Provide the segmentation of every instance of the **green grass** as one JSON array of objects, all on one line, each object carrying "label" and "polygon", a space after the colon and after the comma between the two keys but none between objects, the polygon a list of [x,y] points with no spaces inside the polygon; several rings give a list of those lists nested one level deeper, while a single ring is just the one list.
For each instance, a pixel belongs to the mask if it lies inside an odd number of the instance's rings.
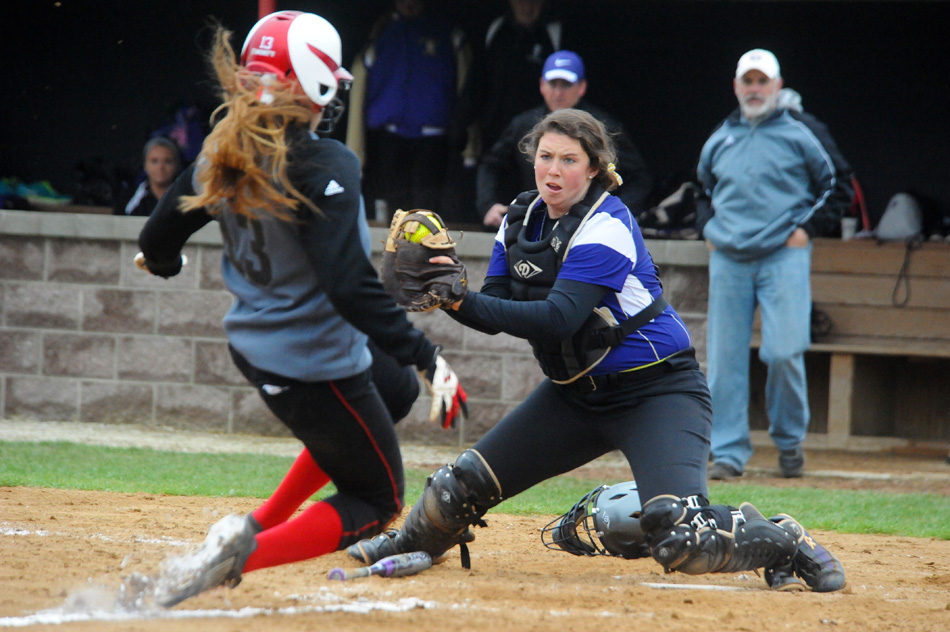
[{"label": "green grass", "polygon": [[[139,448],[113,448],[58,442],[0,442],[0,486],[27,486],[176,495],[227,496],[267,498],[293,462],[289,457],[240,454],[191,454]],[[809,528],[851,533],[869,533],[950,539],[950,498],[933,494],[905,494],[864,491],[715,484],[709,487],[712,502],[737,505],[744,501],[752,502],[766,515],[782,512],[793,515]],[[522,515],[557,515],[566,511],[585,494],[596,486],[595,482],[563,476],[542,483],[514,498],[505,501],[492,511]],[[406,502],[413,503],[420,494],[429,471],[408,469]],[[317,496],[322,497],[334,492],[331,484]]]},{"label": "green grass", "polygon": [[719,484],[710,486],[710,495],[714,502],[737,505],[744,501],[750,502],[767,516],[777,513],[786,513],[792,515],[808,528],[832,530],[845,533],[901,535],[919,537],[934,537],[950,541],[950,497],[933,494],[911,493],[886,493],[870,491],[787,487],[779,488],[749,485],[738,486]]}]

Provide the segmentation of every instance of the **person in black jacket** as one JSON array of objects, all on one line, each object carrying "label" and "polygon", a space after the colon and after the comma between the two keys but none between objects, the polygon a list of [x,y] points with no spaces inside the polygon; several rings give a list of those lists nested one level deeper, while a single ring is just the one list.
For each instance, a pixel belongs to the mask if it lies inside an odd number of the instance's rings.
[{"label": "person in black jacket", "polygon": [[485,227],[494,229],[499,226],[510,202],[517,194],[534,186],[533,164],[525,160],[519,146],[521,139],[550,112],[566,108],[573,108],[587,111],[604,124],[616,143],[618,156],[617,169],[623,179],[623,184],[618,191],[618,196],[635,215],[641,211],[652,188],[652,179],[640,153],[617,120],[601,109],[583,100],[587,87],[583,61],[575,52],[562,50],[551,54],[545,62],[540,80],[540,91],[546,103],[521,113],[511,121],[491,148],[481,159],[477,175],[476,207]]},{"label": "person in black jacket", "polygon": [[479,150],[491,147],[514,116],[539,104],[539,98],[533,87],[534,80],[539,74],[547,57],[562,47],[563,25],[548,6],[547,0],[509,0],[509,9],[490,23],[484,37],[473,52],[472,66],[466,75],[452,127],[460,150],[465,144],[470,125],[476,121]]}]

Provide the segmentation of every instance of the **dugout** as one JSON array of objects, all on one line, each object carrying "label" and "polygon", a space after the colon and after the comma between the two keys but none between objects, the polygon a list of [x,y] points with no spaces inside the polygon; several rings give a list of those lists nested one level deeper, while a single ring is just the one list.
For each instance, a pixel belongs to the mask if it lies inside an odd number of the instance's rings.
[{"label": "dugout", "polygon": [[[742,51],[763,46],[777,53],[788,86],[802,93],[804,108],[828,124],[844,155],[851,161],[865,191],[872,217],[878,217],[895,191],[911,189],[945,204],[950,200],[950,159],[943,140],[950,135],[950,62],[942,29],[950,17],[949,3],[914,0],[885,2],[873,0],[801,1],[549,0],[564,22],[564,47],[578,51],[588,64],[589,99],[621,119],[657,179],[695,166],[701,146],[714,125],[736,106],[730,87],[731,71]],[[6,2],[1,13],[8,28],[3,44],[13,62],[5,69],[7,93],[0,106],[0,177],[16,176],[24,182],[48,180],[57,191],[71,195],[76,189],[79,165],[97,160],[109,165],[137,165],[146,134],[183,103],[194,100],[208,107],[213,101],[202,56],[209,42],[208,16],[214,16],[238,33],[245,33],[259,16],[256,0],[155,1],[101,0],[62,0],[58,2]],[[323,14],[341,30],[345,60],[352,60],[377,16],[389,6],[389,0],[307,0],[274,2],[276,9],[298,9]],[[440,0],[434,4],[453,16],[479,40],[490,20],[507,8],[506,0]]]}]

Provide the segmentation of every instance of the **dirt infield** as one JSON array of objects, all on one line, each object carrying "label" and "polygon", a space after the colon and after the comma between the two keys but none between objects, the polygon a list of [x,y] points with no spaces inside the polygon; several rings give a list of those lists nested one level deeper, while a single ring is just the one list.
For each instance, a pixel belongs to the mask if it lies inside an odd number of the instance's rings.
[{"label": "dirt infield", "polygon": [[[470,571],[461,568],[456,550],[444,562],[417,576],[397,579],[370,578],[342,583],[326,579],[331,568],[356,566],[342,552],[304,563],[250,573],[236,590],[217,589],[164,611],[146,597],[133,604],[119,591],[131,578],[156,573],[163,559],[198,545],[211,523],[230,512],[247,513],[260,503],[257,499],[184,497],[22,488],[0,488],[0,629],[106,631],[246,632],[250,630],[384,630],[388,632],[531,631],[602,628],[630,630],[858,630],[944,631],[950,628],[950,542],[943,540],[814,532],[816,537],[839,555],[848,573],[848,586],[838,594],[774,593],[753,573],[705,576],[665,575],[654,561],[575,557],[543,548],[539,531],[553,516],[527,518],[488,513],[488,529],[478,529]],[[808,452],[806,478],[793,480],[775,478],[775,449],[758,448],[740,485],[799,485],[829,489],[872,489],[889,492],[925,492],[950,496],[950,470],[943,453],[911,451],[883,453]],[[0,438],[13,441],[60,440],[202,452],[239,451],[294,455],[300,450],[296,441],[50,422],[2,422]],[[429,471],[455,457],[456,449],[405,445],[404,457],[408,465]],[[629,470],[621,459],[608,456],[572,474],[601,483],[629,479]]]},{"label": "dirt infield", "polygon": [[461,569],[457,552],[451,552],[444,562],[417,576],[397,579],[370,578],[345,582],[328,581],[327,572],[337,566],[354,567],[342,552],[300,564],[250,573],[236,590],[217,589],[164,611],[148,601],[123,608],[115,596],[124,579],[137,573],[152,574],[164,558],[199,543],[210,524],[229,512],[248,512],[259,504],[255,499],[193,498],[27,488],[0,488],[0,628],[94,631],[130,630],[223,631],[272,630],[288,631],[385,629],[389,632],[443,632],[447,630],[521,631],[606,628],[633,630],[830,630],[946,630],[950,625],[950,546],[947,541],[816,532],[816,536],[838,554],[848,572],[848,585],[842,593],[773,593],[752,573],[694,577],[665,573],[651,560],[626,561],[612,558],[578,558],[542,548],[539,531],[549,519],[488,514],[490,528],[479,530],[472,548],[472,570]]}]

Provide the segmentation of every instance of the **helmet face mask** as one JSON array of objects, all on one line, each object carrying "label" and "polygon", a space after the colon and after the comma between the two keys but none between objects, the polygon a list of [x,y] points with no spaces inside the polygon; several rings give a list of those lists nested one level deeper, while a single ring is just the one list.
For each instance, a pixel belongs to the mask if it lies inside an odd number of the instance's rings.
[{"label": "helmet face mask", "polygon": [[641,505],[635,481],[610,486],[604,485],[596,488],[584,496],[566,513],[552,521],[542,529],[542,542],[548,548],[565,551],[575,555],[593,556],[597,555],[614,556],[630,559],[651,556],[639,520]]},{"label": "helmet face mask", "polygon": [[[317,128],[317,132],[321,133],[328,134],[332,131],[344,112],[345,108],[345,102],[340,98],[339,93],[323,108],[323,115]],[[349,81],[344,87],[341,83],[341,90],[349,90]]]},{"label": "helmet face mask", "polygon": [[341,66],[342,56],[342,46],[338,32],[327,20],[314,14],[295,11],[281,11],[266,16],[256,23],[249,32],[242,48],[240,62],[247,70],[264,75],[273,75],[279,79],[296,82],[310,101],[315,112],[325,111],[324,117],[331,128],[342,113],[343,103],[338,94],[347,90],[353,76]]},{"label": "helmet face mask", "polygon": [[593,537],[589,522],[593,502],[603,489],[608,487],[604,485],[593,490],[584,496],[567,512],[549,523],[542,530],[542,542],[547,548],[563,550],[575,555],[593,556],[598,555],[606,555],[606,552]]}]

